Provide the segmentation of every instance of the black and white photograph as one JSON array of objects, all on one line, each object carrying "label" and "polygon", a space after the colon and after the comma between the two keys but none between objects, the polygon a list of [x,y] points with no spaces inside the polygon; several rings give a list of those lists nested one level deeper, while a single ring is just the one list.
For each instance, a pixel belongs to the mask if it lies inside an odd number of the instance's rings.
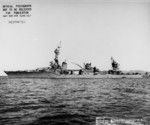
[{"label": "black and white photograph", "polygon": [[0,0],[0,125],[150,125],[150,0]]}]

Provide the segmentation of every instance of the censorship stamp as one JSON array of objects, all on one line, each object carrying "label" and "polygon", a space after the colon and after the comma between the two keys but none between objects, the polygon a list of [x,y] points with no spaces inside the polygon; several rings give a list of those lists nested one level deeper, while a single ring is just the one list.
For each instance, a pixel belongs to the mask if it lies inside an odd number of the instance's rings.
[{"label": "censorship stamp", "polygon": [[96,117],[96,125],[148,125],[146,124],[145,124],[143,120],[141,119],[116,119],[108,117]]}]

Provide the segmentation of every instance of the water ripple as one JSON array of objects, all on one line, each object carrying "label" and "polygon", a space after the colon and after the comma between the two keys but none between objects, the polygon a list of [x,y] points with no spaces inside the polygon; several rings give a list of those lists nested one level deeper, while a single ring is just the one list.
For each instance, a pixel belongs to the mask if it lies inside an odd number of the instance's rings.
[{"label": "water ripple", "polygon": [[96,117],[104,116],[109,117],[121,119],[123,118],[128,119],[142,119],[146,121],[147,125],[150,124],[150,79],[96,79],[92,80],[80,79],[62,79],[58,80],[48,79],[12,79],[4,80],[0,79],[0,124],[5,125],[42,125],[40,124],[48,125],[59,125],[63,124],[68,125],[88,125],[95,124]]}]

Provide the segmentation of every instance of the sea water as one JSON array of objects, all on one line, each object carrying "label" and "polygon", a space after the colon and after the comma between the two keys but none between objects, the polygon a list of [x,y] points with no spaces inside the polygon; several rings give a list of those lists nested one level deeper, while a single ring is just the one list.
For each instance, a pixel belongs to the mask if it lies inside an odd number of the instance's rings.
[{"label": "sea water", "polygon": [[[103,117],[108,117],[112,119],[135,120],[137,119],[142,121],[141,124],[150,125],[150,79],[0,79],[0,125],[96,125],[96,119]],[[119,125],[126,125],[125,123]]]}]

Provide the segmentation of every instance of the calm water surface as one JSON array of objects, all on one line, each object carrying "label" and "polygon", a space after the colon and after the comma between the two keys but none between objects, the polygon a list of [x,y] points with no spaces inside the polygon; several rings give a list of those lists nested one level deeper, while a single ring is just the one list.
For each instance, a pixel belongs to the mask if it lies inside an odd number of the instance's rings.
[{"label": "calm water surface", "polygon": [[0,82],[0,125],[95,125],[95,120],[97,116],[103,116],[121,119],[142,119],[149,125],[150,125],[150,79],[96,79],[92,80],[88,79],[61,79],[57,80],[53,79],[1,79]]}]

